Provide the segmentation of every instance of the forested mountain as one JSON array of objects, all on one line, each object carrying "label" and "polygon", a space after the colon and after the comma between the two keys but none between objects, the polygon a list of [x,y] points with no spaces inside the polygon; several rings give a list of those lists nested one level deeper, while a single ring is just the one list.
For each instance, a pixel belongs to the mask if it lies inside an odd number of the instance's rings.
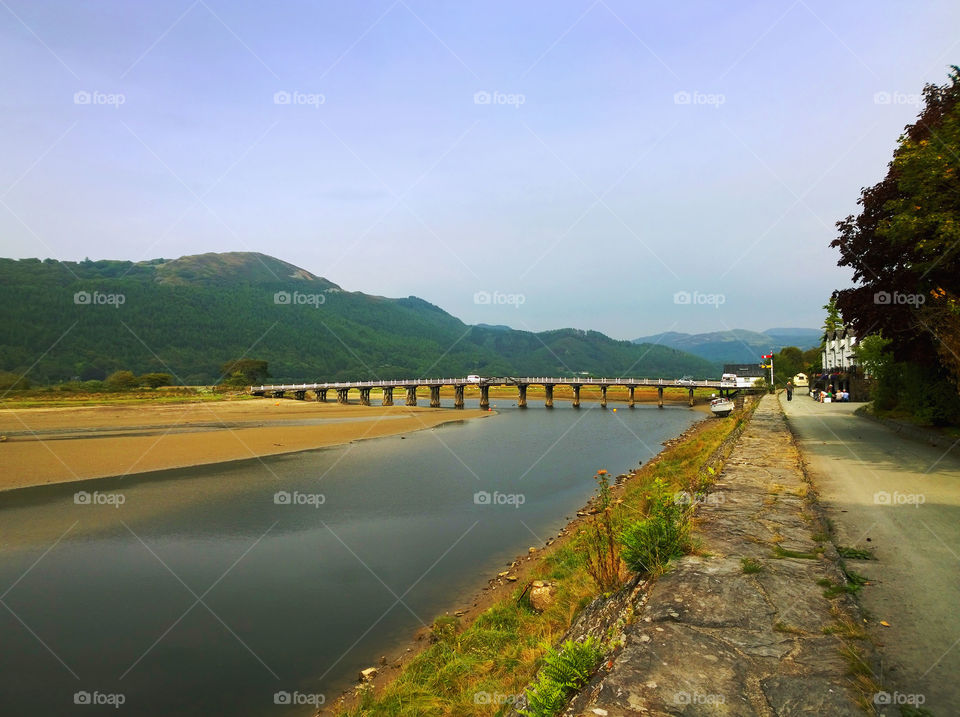
[{"label": "forested mountain", "polygon": [[36,384],[72,379],[100,379],[118,369],[172,373],[178,383],[207,384],[218,380],[222,363],[242,357],[267,360],[274,380],[301,381],[468,375],[569,375],[576,372],[613,376],[677,377],[687,373],[702,378],[715,373],[709,362],[674,349],[614,340],[600,333],[570,329],[533,333],[498,327],[469,326],[435,306],[418,298],[392,299],[342,290],[336,284],[275,258],[253,252],[187,256],[176,260],[72,262],[0,259],[0,370],[24,373]]}]

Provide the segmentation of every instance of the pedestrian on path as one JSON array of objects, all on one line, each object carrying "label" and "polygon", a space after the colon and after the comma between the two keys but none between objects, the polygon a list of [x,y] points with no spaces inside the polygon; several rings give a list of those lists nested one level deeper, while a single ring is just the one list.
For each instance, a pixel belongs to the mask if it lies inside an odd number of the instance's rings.
[{"label": "pedestrian on path", "polygon": [[792,381],[788,381],[786,385],[786,390],[787,400],[792,401],[793,387]]}]

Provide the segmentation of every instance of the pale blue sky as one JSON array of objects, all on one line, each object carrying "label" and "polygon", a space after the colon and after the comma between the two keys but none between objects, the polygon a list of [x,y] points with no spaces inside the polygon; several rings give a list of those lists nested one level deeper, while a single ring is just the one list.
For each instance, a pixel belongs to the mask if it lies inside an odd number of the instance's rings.
[{"label": "pale blue sky", "polygon": [[[915,117],[923,83],[945,81],[949,63],[960,63],[960,6],[955,2],[736,2],[642,3],[621,1],[453,3],[381,0],[359,3],[261,3],[218,0],[90,3],[1,0],[0,25],[0,256],[143,259],[215,251],[254,250],[285,259],[353,290],[390,296],[418,295],[469,322],[505,323],[520,329],[593,328],[622,339],[667,330],[695,332],[737,327],[818,326],[828,293],[849,281],[829,246],[836,220],[854,211],[859,189],[881,179],[900,130]],[[476,304],[473,295],[481,291],[523,295],[523,304]],[[677,291],[724,295],[722,305],[674,303]],[[494,102],[477,104],[477,92],[489,92]],[[277,93],[291,93],[291,104],[276,104]]]}]

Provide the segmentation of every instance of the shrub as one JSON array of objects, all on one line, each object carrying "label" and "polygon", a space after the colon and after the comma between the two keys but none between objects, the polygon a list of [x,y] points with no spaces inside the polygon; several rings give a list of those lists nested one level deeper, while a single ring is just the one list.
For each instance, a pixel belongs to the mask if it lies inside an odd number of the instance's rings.
[{"label": "shrub", "polygon": [[630,568],[641,573],[660,573],[671,559],[682,555],[690,549],[689,507],[677,500],[667,491],[664,482],[657,480],[654,484],[652,492],[647,496],[648,504],[648,512],[647,517],[629,523],[620,535],[623,546],[623,558]]},{"label": "shrub", "polygon": [[589,637],[582,642],[566,641],[558,651],[551,648],[546,656],[544,665],[531,689],[527,690],[527,706],[519,713],[532,717],[553,717],[563,710],[572,693],[581,688],[589,679],[598,666],[603,654],[596,641]]},{"label": "shrub", "polygon": [[596,506],[599,512],[593,516],[583,531],[586,563],[587,570],[599,589],[604,592],[615,590],[621,583],[621,567],[620,548],[614,525],[613,504],[609,482],[606,470],[599,470],[595,477],[598,484],[597,491]]}]

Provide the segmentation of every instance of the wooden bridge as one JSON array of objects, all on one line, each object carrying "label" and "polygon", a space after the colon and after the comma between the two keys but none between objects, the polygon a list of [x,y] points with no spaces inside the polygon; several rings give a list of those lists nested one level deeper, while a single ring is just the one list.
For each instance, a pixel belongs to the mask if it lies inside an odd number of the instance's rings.
[{"label": "wooden bridge", "polygon": [[639,387],[656,387],[658,391],[658,406],[663,408],[663,392],[666,387],[688,389],[689,405],[694,406],[694,389],[699,388],[715,389],[722,395],[736,392],[735,383],[730,381],[627,378],[484,377],[479,379],[455,378],[389,380],[251,386],[250,394],[283,398],[289,392],[298,400],[305,400],[308,392],[313,392],[317,401],[326,402],[328,391],[335,391],[338,403],[347,404],[350,390],[359,391],[360,404],[369,406],[372,388],[382,389],[382,406],[394,406],[394,389],[406,389],[406,406],[417,406],[417,388],[425,386],[430,388],[430,407],[440,407],[440,393],[442,386],[454,387],[454,408],[463,408],[465,387],[474,386],[480,388],[480,408],[489,408],[489,386],[517,386],[517,406],[524,409],[527,405],[527,388],[531,385],[543,385],[545,392],[545,406],[553,408],[554,387],[558,385],[571,386],[573,393],[573,407],[580,407],[580,391],[583,386],[595,386],[601,389],[601,406],[607,406],[607,389],[612,386],[628,388],[628,406],[633,408],[635,403],[635,390]]}]

